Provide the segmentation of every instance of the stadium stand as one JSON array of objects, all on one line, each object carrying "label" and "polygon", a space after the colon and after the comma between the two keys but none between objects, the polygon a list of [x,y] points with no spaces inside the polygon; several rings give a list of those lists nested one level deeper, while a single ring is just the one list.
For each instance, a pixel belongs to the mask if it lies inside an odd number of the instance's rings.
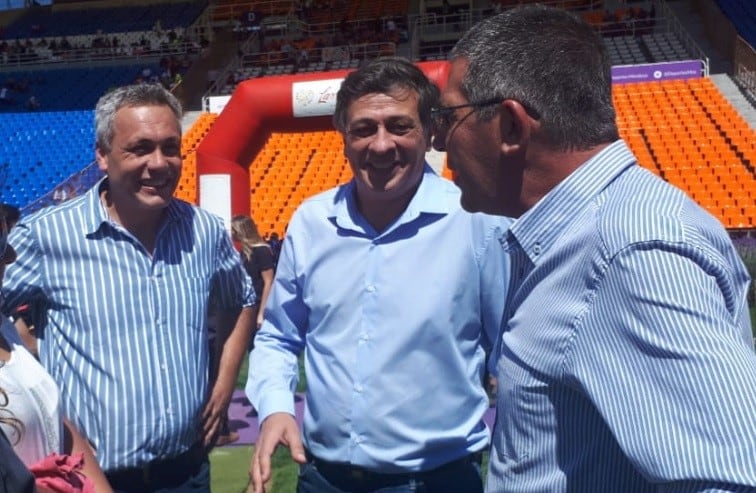
[{"label": "stadium stand", "polygon": [[743,37],[748,44],[752,47],[756,46],[756,3],[749,0],[715,0],[720,9],[734,25],[739,35]]},{"label": "stadium stand", "polygon": [[158,3],[151,5],[137,4],[117,7],[76,9],[61,9],[54,6],[29,8],[17,20],[5,27],[4,39],[48,38],[103,33],[150,31],[154,29],[158,20],[163,30],[180,29],[193,23],[207,7],[207,1],[195,1],[175,3]]},{"label": "stadium stand", "polygon": [[614,85],[614,96],[621,133],[638,156],[641,164],[685,191],[695,200],[717,217],[728,228],[756,228],[756,215],[753,207],[756,202],[756,163],[755,159],[756,133],[721,94],[707,77],[684,80]]},{"label": "stadium stand", "polygon": [[[347,70],[357,66],[362,59],[395,52],[417,60],[443,60],[456,38],[476,20],[517,2],[505,0],[482,5],[477,2],[451,2],[454,10],[445,13],[435,0],[421,2],[427,11],[411,11],[407,0],[380,0],[300,2],[285,0],[215,0],[201,13],[198,6],[207,2],[144,2],[183,4],[184,9],[198,7],[189,17],[210,19],[215,36],[240,27],[249,12],[262,13],[257,22],[266,17],[286,26],[261,32],[268,44],[290,39],[298,50],[307,50],[306,62],[275,59],[274,53],[263,50],[259,32],[246,29],[226,50],[239,49],[239,56],[219,71],[204,99],[232,94],[240,82],[250,78]],[[629,141],[643,165],[684,190],[733,230],[755,229],[756,199],[754,131],[707,77],[697,79],[616,85],[615,97],[622,136]],[[329,131],[305,132],[274,131],[267,137],[261,150],[249,160],[250,213],[264,232],[283,234],[291,214],[303,198],[347,180],[351,173],[342,154],[338,133]],[[23,127],[31,132],[16,136],[15,129],[0,134],[0,178],[17,174],[18,164],[27,168],[25,177],[42,176],[29,186],[8,178],[2,186],[3,199],[25,206],[46,193],[49,199],[68,175],[82,183],[99,174],[81,170],[91,159],[91,127],[82,131],[83,147],[57,143],[58,151],[44,151],[19,159],[26,143],[47,140],[53,124],[39,120],[43,114],[64,114],[69,128],[55,128],[56,135],[69,135],[72,118],[83,118],[90,125],[93,102],[108,87],[131,81],[142,68],[143,62],[127,67],[121,82],[69,93],[39,93],[44,111],[13,116],[0,129]],[[708,59],[668,17],[668,10],[662,0],[632,2],[633,7],[607,12],[600,0],[562,0],[549,3],[573,7],[604,34],[613,65],[632,65],[673,60]],[[197,148],[212,129],[219,114],[204,110],[185,133],[182,148],[184,171],[176,196],[197,204],[198,200]],[[57,81],[70,80],[65,85],[83,89],[89,80],[109,77],[106,73],[94,77],[94,67],[78,68],[86,75],[71,76],[25,67],[0,73],[0,77],[30,81],[35,93],[61,85]],[[386,41],[391,44],[334,44],[335,34],[346,24],[357,33],[369,26],[377,34],[386,35],[388,18],[405,27],[409,39]],[[149,22],[133,26],[141,36],[153,31],[156,15]],[[750,2],[740,0],[735,15],[746,19]],[[188,32],[199,24],[186,19],[175,26]],[[56,84],[35,84],[34,76],[47,74]],[[16,24],[32,30],[29,11]],[[71,117],[71,109],[82,109],[83,117]],[[3,107],[0,111],[12,116],[16,108]],[[124,68],[96,67],[116,73]],[[163,29],[172,28],[166,19],[161,19]],[[164,6],[144,10],[159,13]],[[40,162],[45,171],[39,176]]]}]

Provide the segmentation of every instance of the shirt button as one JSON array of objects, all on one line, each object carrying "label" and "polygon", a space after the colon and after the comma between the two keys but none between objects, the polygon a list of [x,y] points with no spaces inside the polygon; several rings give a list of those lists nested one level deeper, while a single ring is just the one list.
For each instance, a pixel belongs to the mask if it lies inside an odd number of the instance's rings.
[{"label": "shirt button", "polygon": [[541,251],[541,247],[540,243],[536,243],[533,248],[533,251],[535,255],[539,255]]},{"label": "shirt button", "polygon": [[364,389],[364,388],[361,384],[357,384],[356,386],[355,384],[355,391],[359,393],[362,393]]},{"label": "shirt button", "polygon": [[358,444],[362,443],[366,440],[361,436],[357,436],[354,441]]},{"label": "shirt button", "polygon": [[372,285],[367,285],[366,290],[371,293],[376,291],[376,287],[375,286],[371,284]]}]

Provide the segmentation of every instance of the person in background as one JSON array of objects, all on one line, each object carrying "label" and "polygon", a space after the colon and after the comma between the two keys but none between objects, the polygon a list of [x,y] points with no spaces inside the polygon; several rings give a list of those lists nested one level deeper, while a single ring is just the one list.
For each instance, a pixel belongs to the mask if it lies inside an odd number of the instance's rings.
[{"label": "person in background", "polygon": [[[43,315],[40,310],[35,309],[28,305],[21,305],[13,310],[11,317],[26,348],[35,358],[38,357],[37,346],[37,340],[33,333],[34,328],[39,322],[38,317]],[[0,213],[6,220],[8,232],[14,228],[21,216],[20,209],[10,204],[4,203],[0,203]],[[3,263],[3,273],[5,267]]]},{"label": "person in background", "polygon": [[[255,224],[249,216],[239,215],[232,218],[231,229],[232,240],[241,243],[241,254],[244,267],[251,279],[258,302],[256,306],[257,314],[257,319],[254,331],[256,332],[262,323],[265,304],[273,281],[274,267],[272,252],[269,246],[260,235]],[[215,446],[223,446],[235,442],[239,439],[239,432],[230,429],[229,417],[227,413],[222,422],[220,434]],[[220,354],[217,350],[210,374],[214,375]],[[254,341],[254,333],[250,336],[249,347],[251,351]],[[213,329],[211,332],[211,347],[214,347],[215,338]],[[219,315],[213,314],[213,320]]]},{"label": "person in background", "polygon": [[[259,233],[257,227],[251,217],[244,215],[237,215],[232,218],[231,229],[232,239],[240,243],[242,259],[245,269],[252,280],[256,296],[258,300],[256,330],[261,326],[264,316],[265,305],[269,295],[274,276],[274,261],[272,249]],[[250,348],[253,344],[253,337],[250,343]]]},{"label": "person in background", "polygon": [[[113,489],[129,492],[209,492],[209,465],[207,451],[217,436],[231,397],[254,321],[254,291],[220,218],[173,197],[181,175],[181,107],[177,99],[160,85],[144,84],[117,88],[101,97],[95,108],[96,160],[106,176],[83,195],[53,207],[45,208],[21,220],[10,237],[20,256],[9,268],[3,290],[5,313],[24,303],[48,307],[46,326],[34,328],[39,337],[39,357],[60,387],[64,413],[91,442]],[[218,332],[223,350],[216,381],[209,387],[208,306],[212,304],[233,317],[221,317]]]},{"label": "person in background", "polygon": [[[7,467],[15,456],[36,476],[38,489],[45,492],[45,486],[60,485],[73,491],[83,492],[95,489],[98,493],[112,491],[89,445],[74,426],[61,415],[60,408],[60,394],[57,385],[32,354],[27,351],[12,322],[7,317],[0,317],[0,428],[2,445],[11,444],[12,452],[3,454],[1,462]],[[16,253],[8,241],[8,233],[19,218],[18,209],[6,204],[0,204],[0,287],[7,266],[16,260]],[[0,485],[16,485],[10,491],[23,487],[16,483],[19,475],[3,470],[0,474]],[[27,479],[25,471],[17,466],[13,469]]]},{"label": "person in background", "polygon": [[[482,418],[489,405],[482,383],[486,354],[491,348],[504,313],[501,287],[507,283],[507,266],[499,240],[509,222],[499,217],[466,213],[459,205],[459,191],[452,183],[438,176],[425,161],[432,133],[431,109],[438,101],[438,88],[412,63],[399,57],[376,58],[346,76],[337,95],[334,123],[343,137],[344,150],[355,176],[350,182],[307,199],[295,212],[287,230],[273,286],[250,359],[246,392],[262,423],[250,469],[254,491],[260,493],[271,474],[271,455],[279,443],[289,447],[293,459],[300,464],[298,493],[379,492],[482,492],[480,452],[489,444],[489,431]],[[298,374],[298,356],[305,351],[306,403],[302,436],[294,416],[294,395]]]},{"label": "person in background", "polygon": [[532,5],[511,9],[477,23],[451,50],[449,78],[441,96],[434,146],[445,153],[462,191],[461,203],[466,210],[515,217],[504,244],[512,262],[509,286],[499,294],[507,297],[497,373],[498,391],[497,416],[487,478],[487,492],[756,492],[756,363],[746,297],[750,277],[722,225],[684,193],[643,168],[618,133],[612,95],[610,63],[599,34],[578,17],[561,9]]},{"label": "person in background", "polygon": [[277,232],[272,232],[269,237],[267,241],[273,253],[274,265],[274,269],[277,264],[279,259],[282,246],[282,241]]}]

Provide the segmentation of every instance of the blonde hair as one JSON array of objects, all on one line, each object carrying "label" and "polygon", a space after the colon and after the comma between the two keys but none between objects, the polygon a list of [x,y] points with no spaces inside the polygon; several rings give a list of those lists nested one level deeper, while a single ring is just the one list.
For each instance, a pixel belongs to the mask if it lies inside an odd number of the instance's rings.
[{"label": "blonde hair", "polygon": [[232,218],[231,227],[232,238],[241,243],[243,256],[247,259],[251,259],[252,250],[255,246],[268,245],[260,234],[253,220],[248,215],[237,215]]}]

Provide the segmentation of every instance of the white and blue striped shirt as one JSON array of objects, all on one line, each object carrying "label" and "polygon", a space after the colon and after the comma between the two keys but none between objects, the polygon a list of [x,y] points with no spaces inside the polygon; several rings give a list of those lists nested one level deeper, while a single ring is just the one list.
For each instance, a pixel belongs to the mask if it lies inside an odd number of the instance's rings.
[{"label": "white and blue striped shirt", "polygon": [[150,460],[178,455],[200,439],[201,411],[208,397],[208,350],[207,313],[210,294],[220,307],[250,306],[254,301],[253,287],[219,218],[177,199],[170,202],[151,257],[135,237],[110,219],[98,196],[104,180],[81,197],[22,219],[9,238],[19,257],[8,269],[4,285],[5,311],[26,302],[47,308],[47,321],[39,343],[40,359],[59,385],[64,412],[92,441],[104,471],[142,465]]},{"label": "white and blue striped shirt", "polygon": [[585,163],[513,224],[507,241],[513,262],[498,367],[498,413],[487,480],[487,492],[629,492],[756,491],[756,361],[747,309],[748,274],[722,225],[680,191],[640,167],[624,142],[619,140]]}]

